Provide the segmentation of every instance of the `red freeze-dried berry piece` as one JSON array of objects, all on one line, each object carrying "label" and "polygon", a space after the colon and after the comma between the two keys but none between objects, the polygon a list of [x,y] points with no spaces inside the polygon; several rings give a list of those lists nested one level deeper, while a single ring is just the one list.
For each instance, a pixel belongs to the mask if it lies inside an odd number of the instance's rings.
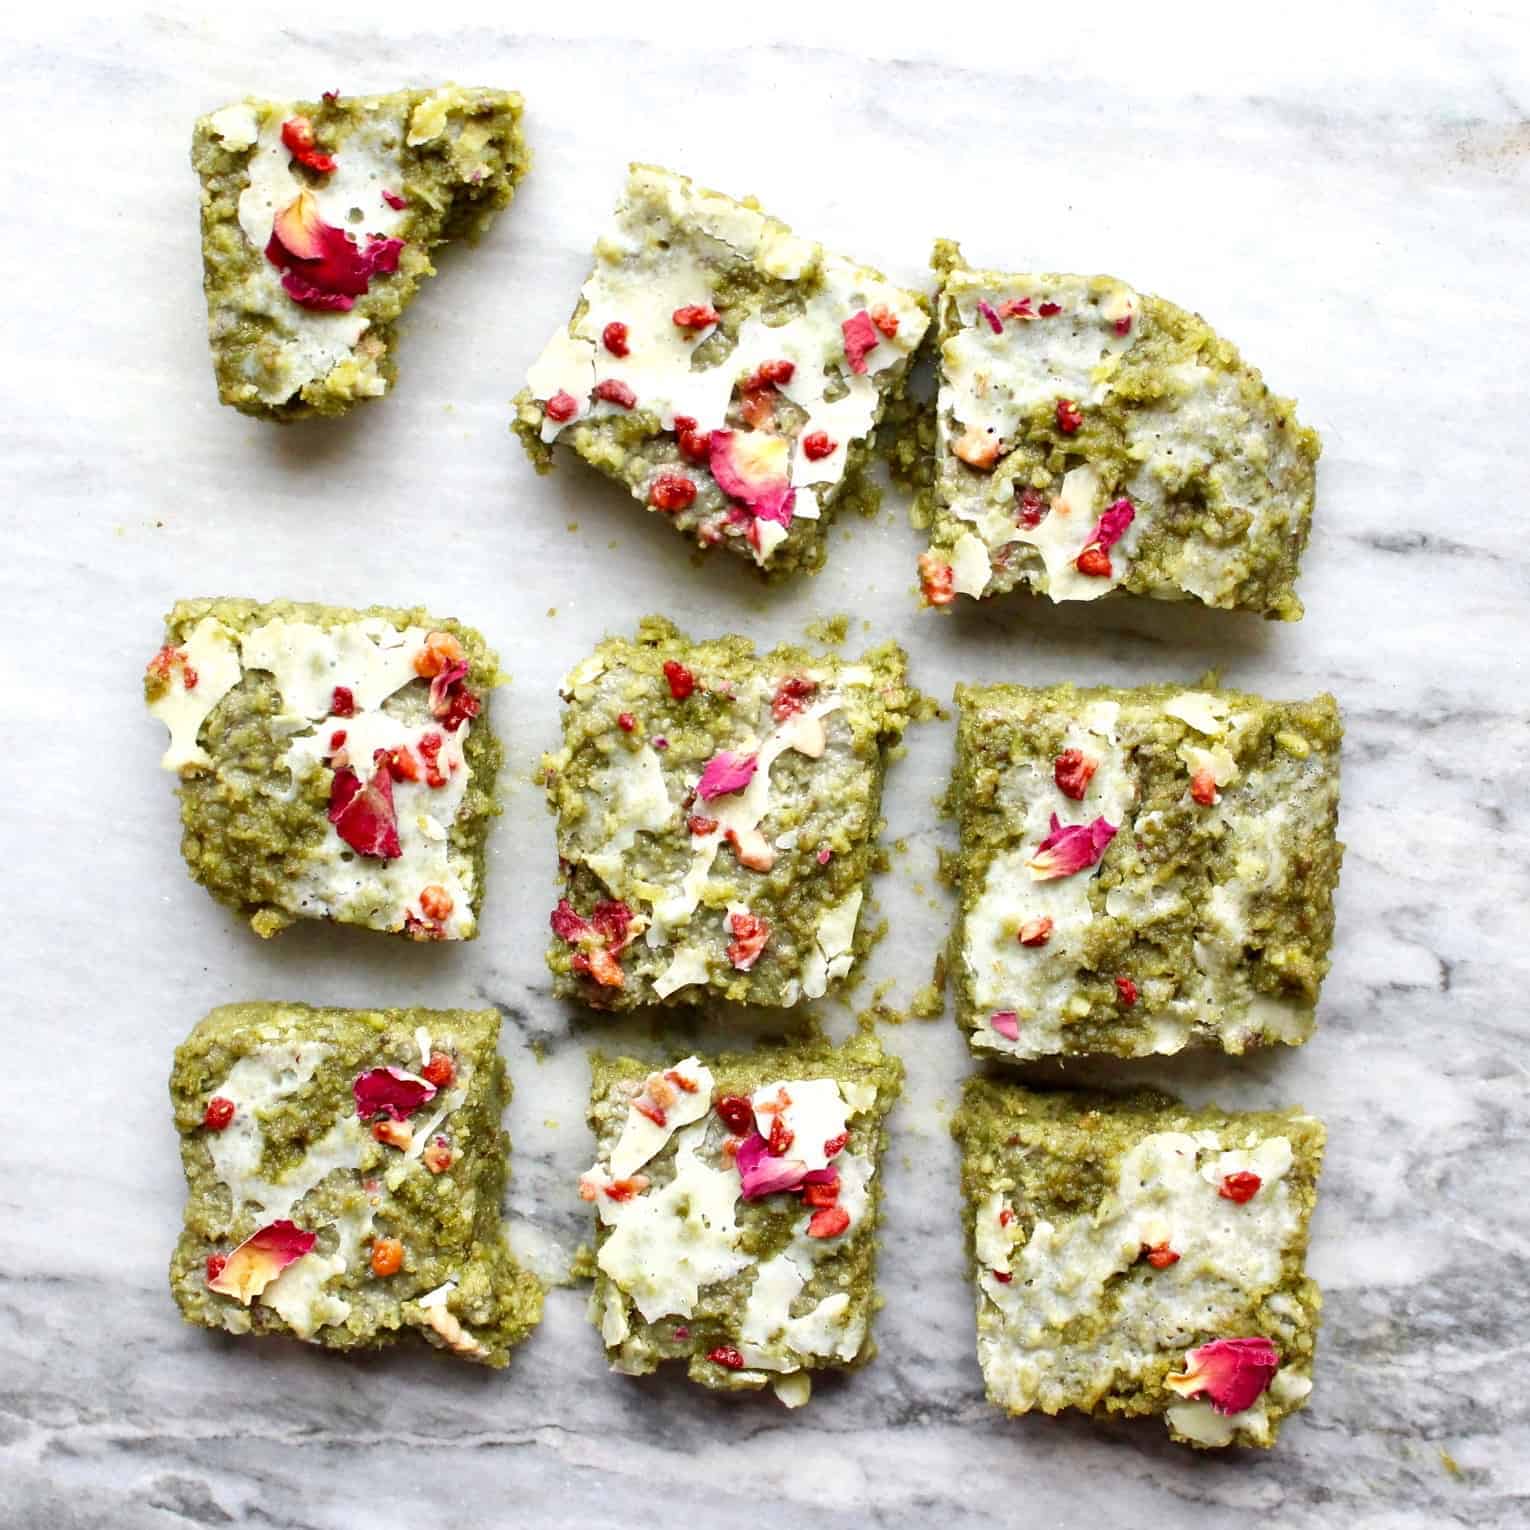
[{"label": "red freeze-dried berry piece", "polygon": [[1072,800],[1082,800],[1086,793],[1090,782],[1098,767],[1098,761],[1077,748],[1071,748],[1062,752],[1054,762],[1054,781],[1060,791]]},{"label": "red freeze-dried berry piece", "polygon": [[733,1370],[741,1370],[746,1366],[743,1356],[737,1348],[732,1346],[718,1346],[710,1351],[707,1358],[714,1363],[722,1367]]},{"label": "red freeze-dried berry piece", "polygon": [[364,786],[354,770],[344,767],[335,771],[327,816],[343,841],[358,853],[383,859],[395,859],[402,855],[392,791],[392,782],[384,751],[377,752],[385,758],[376,767],[370,780]]},{"label": "red freeze-dried berry piece", "polygon": [[698,837],[704,837],[715,832],[719,826],[719,820],[696,814],[687,817],[687,826],[691,834]]},{"label": "red freeze-dried berry piece", "polygon": [[696,677],[687,667],[675,660],[668,660],[663,662],[663,671],[672,696],[676,700],[686,700],[696,690]]},{"label": "red freeze-dried berry piece", "polygon": [[554,934],[566,942],[574,943],[593,935],[592,927],[583,917],[579,915],[566,898],[561,898],[550,916],[550,924]]},{"label": "red freeze-dried berry piece", "polygon": [[1218,792],[1214,772],[1209,769],[1201,769],[1191,776],[1190,795],[1197,804],[1204,806],[1214,806],[1218,800]]},{"label": "red freeze-dried berry piece", "polygon": [[214,1096],[208,1102],[204,1112],[203,1124],[206,1129],[217,1132],[225,1130],[233,1120],[236,1109],[234,1102],[222,1096]]},{"label": "red freeze-dried berry piece", "polygon": [[316,173],[327,174],[334,171],[337,163],[332,156],[319,150],[316,144],[311,123],[307,117],[296,116],[282,123],[281,134],[282,142],[294,159]]},{"label": "red freeze-dried berry piece", "polygon": [[1044,301],[1039,306],[1037,312],[1041,317],[1046,318],[1055,316],[1061,312],[1061,305],[1051,301]]},{"label": "red freeze-dried berry piece", "polygon": [[768,386],[781,386],[790,382],[795,372],[795,363],[785,359],[773,359],[761,363],[742,385],[744,391],[756,391]]},{"label": "red freeze-dried berry piece", "polygon": [[1128,1008],[1132,1007],[1138,1002],[1139,992],[1137,986],[1132,979],[1125,977],[1117,977],[1114,981],[1122,1006]]},{"label": "red freeze-dried berry piece", "polygon": [[697,492],[696,485],[691,479],[680,474],[666,472],[658,475],[650,486],[649,503],[658,510],[668,513],[674,513],[689,507],[695,500]]},{"label": "red freeze-dried berry piece", "polygon": [[815,1211],[809,1222],[807,1232],[810,1237],[824,1239],[840,1236],[847,1230],[850,1224],[849,1214],[843,1207],[837,1205]]},{"label": "red freeze-dried berry piece", "polygon": [[1101,547],[1091,546],[1084,549],[1076,560],[1076,567],[1080,573],[1093,577],[1112,577],[1113,568],[1108,554]]},{"label": "red freeze-dried berry piece", "polygon": [[780,680],[772,699],[772,718],[778,722],[783,722],[789,717],[803,711],[807,702],[818,690],[817,682],[803,676],[788,676]]},{"label": "red freeze-dried berry piece", "polygon": [[1033,488],[1026,488],[1020,493],[1017,522],[1026,529],[1034,529],[1049,512],[1049,505],[1044,495]]},{"label": "red freeze-dried berry piece", "polygon": [[441,1052],[433,1052],[428,1063],[421,1069],[421,1076],[438,1089],[448,1088],[455,1079],[455,1065],[451,1057]]},{"label": "red freeze-dried berry piece", "polygon": [[629,355],[628,334],[628,326],[620,321],[611,321],[602,330],[602,342],[607,351],[620,359]]},{"label": "red freeze-dried berry piece", "polygon": [[698,431],[696,420],[692,417],[676,415],[674,425],[679,450],[682,456],[695,463],[706,464],[710,457],[710,433]]},{"label": "red freeze-dried berry piece", "polygon": [[630,410],[636,403],[636,395],[630,386],[621,380],[608,378],[596,384],[593,394],[598,398],[616,405],[621,408]]},{"label": "red freeze-dried berry piece", "polygon": [[780,1157],[786,1154],[795,1140],[795,1133],[786,1125],[783,1114],[776,1114],[773,1119],[768,1139],[768,1151],[773,1156]]},{"label": "red freeze-dried berry piece", "polygon": [[825,431],[820,430],[806,434],[801,442],[804,455],[809,461],[818,461],[830,456],[837,448],[837,444]]},{"label": "red freeze-dried berry piece", "polygon": [[680,307],[673,311],[672,318],[675,325],[683,329],[697,329],[718,323],[719,317],[717,310],[709,305],[695,304]]},{"label": "red freeze-dried berry piece", "polygon": [[1002,1284],[1007,1285],[1011,1283],[1013,1279],[1013,1272],[994,1270],[991,1272],[995,1280]]},{"label": "red freeze-dried berry piece", "polygon": [[888,338],[893,338],[897,335],[899,327],[899,318],[886,305],[878,304],[870,309],[870,319],[880,333]]},{"label": "red freeze-dried berry piece", "polygon": [[330,715],[337,717],[348,718],[355,715],[356,709],[353,692],[350,688],[343,686],[334,686],[330,708]]},{"label": "red freeze-dried berry piece", "polygon": [[206,1281],[210,1285],[217,1281],[222,1274],[227,1263],[227,1256],[220,1253],[214,1253],[207,1256],[205,1264]]},{"label": "red freeze-dried berry piece", "polygon": [[544,409],[547,416],[556,422],[563,423],[573,418],[578,410],[578,401],[566,391],[558,390],[544,403]]},{"label": "red freeze-dried berry piece", "polygon": [[826,1158],[832,1158],[842,1151],[848,1142],[849,1138],[849,1132],[842,1132],[833,1137],[826,1140],[824,1144],[824,1154]]},{"label": "red freeze-dried berry piece", "polygon": [[1083,413],[1075,401],[1063,398],[1057,401],[1055,412],[1057,426],[1062,433],[1072,435],[1079,430],[1083,422]]},{"label": "red freeze-dried berry piece", "polygon": [[396,211],[406,209],[409,205],[407,199],[400,194],[384,187],[379,193],[387,206]]},{"label": "red freeze-dried berry piece", "polygon": [[618,713],[617,721],[618,727],[623,731],[629,733],[633,732],[638,724],[634,714],[627,712]]},{"label": "red freeze-dried berry piece", "polygon": [[1223,1177],[1218,1190],[1219,1196],[1239,1204],[1244,1204],[1253,1198],[1263,1186],[1260,1176],[1249,1171],[1239,1171]]},{"label": "red freeze-dried berry piece", "polygon": [[803,1205],[815,1208],[826,1208],[836,1204],[839,1196],[839,1186],[837,1182],[823,1184],[815,1183],[805,1183],[803,1187]]},{"label": "red freeze-dried berry piece", "polygon": [[994,307],[985,300],[979,299],[976,305],[978,311],[990,328],[996,334],[1003,334],[1003,322]]},{"label": "red freeze-dried berry piece", "polygon": [[852,373],[863,374],[868,370],[866,355],[880,343],[879,334],[870,316],[864,309],[844,321],[841,325],[846,359]]},{"label": "red freeze-dried berry piece", "polygon": [[1156,1245],[1143,1245],[1143,1255],[1152,1267],[1160,1270],[1168,1268],[1180,1261],[1181,1255],[1172,1249],[1166,1241]]},{"label": "red freeze-dried berry piece", "polygon": [[745,1136],[754,1130],[754,1113],[750,1102],[746,1097],[733,1095],[720,1098],[714,1104],[714,1109],[729,1131],[737,1136]]},{"label": "red freeze-dried berry piece", "polygon": [[922,592],[925,600],[929,605],[937,607],[951,604],[955,598],[953,567],[932,550],[927,550],[919,555],[918,564]]},{"label": "red freeze-dried berry piece", "polygon": [[729,915],[729,925],[734,938],[726,948],[726,955],[731,965],[737,970],[749,972],[762,952],[771,935],[771,926],[766,919],[744,912],[735,912]]},{"label": "red freeze-dried berry piece", "polygon": [[1019,929],[1018,938],[1020,945],[1028,947],[1041,947],[1048,943],[1054,927],[1054,920],[1049,916],[1042,916],[1024,922]]}]

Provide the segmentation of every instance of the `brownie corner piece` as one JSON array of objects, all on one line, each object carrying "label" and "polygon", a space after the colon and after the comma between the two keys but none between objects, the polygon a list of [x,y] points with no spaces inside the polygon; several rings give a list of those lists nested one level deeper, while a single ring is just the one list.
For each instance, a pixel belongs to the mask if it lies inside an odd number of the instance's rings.
[{"label": "brownie corner piece", "polygon": [[686,177],[652,166],[634,165],[573,314],[535,362],[516,404],[515,428],[539,470],[549,467],[558,444],[628,489],[630,495],[704,549],[722,546],[772,575],[819,568],[825,558],[829,521],[843,503],[874,504],[876,491],[864,472],[879,421],[904,392],[909,365],[929,324],[926,299],[891,283],[877,271],[829,253],[754,206],[697,186]]},{"label": "brownie corner piece", "polygon": [[691,1380],[720,1391],[757,1391],[769,1385],[789,1408],[808,1402],[814,1371],[854,1369],[871,1359],[881,1153],[886,1145],[886,1118],[901,1089],[902,1067],[867,1033],[837,1048],[816,1040],[704,1060],[691,1055],[668,1066],[596,1055],[589,1118],[597,1139],[597,1162],[580,1180],[580,1194],[597,1209],[596,1274],[590,1309],[614,1371],[647,1374],[666,1362],[686,1363]]},{"label": "brownie corner piece", "polygon": [[1057,1055],[1143,1056],[1208,1045],[1235,1054],[1262,1045],[1307,1041],[1329,955],[1342,847],[1336,836],[1342,727],[1332,696],[1281,702],[1234,690],[1152,686],[1124,689],[995,685],[958,687],[959,723],[952,801],[960,824],[960,907],[951,942],[958,1018],[975,1053],[1005,1062]]},{"label": "brownie corner piece", "polygon": [[717,998],[784,1008],[823,995],[844,981],[873,938],[862,915],[875,853],[884,773],[918,698],[905,682],[905,655],[888,643],[852,661],[784,645],[761,655],[740,636],[693,642],[665,619],[649,618],[634,638],[610,637],[568,675],[564,685],[563,748],[544,761],[544,781],[556,825],[563,894],[552,914],[548,959],[557,993],[606,1010]]},{"label": "brownie corner piece", "polygon": [[530,161],[520,126],[523,102],[514,92],[451,85],[360,98],[329,93],[317,102],[238,101],[196,120],[191,160],[202,184],[201,217],[208,330],[220,400],[251,416],[280,421],[344,413],[357,403],[384,395],[396,378],[393,328],[423,279],[434,274],[430,251],[454,237],[474,238],[510,200]]},{"label": "brownie corner piece", "polygon": [[496,657],[475,629],[416,610],[375,607],[362,611],[304,603],[219,598],[179,602],[166,619],[165,642],[148,664],[144,682],[147,707],[170,731],[162,765],[178,776],[184,858],[192,877],[268,937],[299,918],[328,919],[423,940],[461,940],[476,934],[501,748],[488,719],[489,692],[501,679]]},{"label": "brownie corner piece", "polygon": [[1298,1110],[1239,1113],[1188,1109],[1167,1095],[1145,1090],[1122,1096],[1069,1091],[1038,1093],[1006,1081],[978,1078],[970,1081],[952,1128],[962,1148],[965,1213],[976,1293],[978,1353],[989,1401],[1013,1414],[1077,1409],[1098,1416],[1161,1416],[1175,1441],[1203,1448],[1273,1445],[1284,1418],[1304,1405],[1309,1394],[1321,1296],[1304,1267],[1324,1143],[1322,1123]]},{"label": "brownie corner piece", "polygon": [[510,1142],[500,1123],[510,1087],[497,1049],[499,1018],[495,1011],[339,1010],[280,1003],[242,1003],[212,1011],[177,1050],[170,1089],[187,1186],[184,1228],[171,1263],[171,1290],[187,1322],[235,1334],[282,1334],[333,1349],[381,1348],[413,1329],[437,1347],[498,1367],[541,1320],[542,1288],[511,1256],[500,1221]]},{"label": "brownie corner piece", "polygon": [[929,548],[920,558],[921,585],[929,605],[1027,588],[1054,601],[1089,601],[1117,591],[1296,620],[1303,612],[1294,585],[1313,514],[1319,438],[1296,420],[1294,403],[1272,393],[1254,369],[1198,316],[1108,276],[1017,274],[968,269],[953,245],[936,252],[944,279],[937,301],[939,364],[937,446]]}]

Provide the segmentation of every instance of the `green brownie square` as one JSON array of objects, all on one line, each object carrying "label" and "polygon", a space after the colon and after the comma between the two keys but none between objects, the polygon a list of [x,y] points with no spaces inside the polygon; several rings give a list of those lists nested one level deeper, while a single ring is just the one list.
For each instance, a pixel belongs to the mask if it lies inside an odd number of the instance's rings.
[{"label": "green brownie square", "polygon": [[864,473],[879,421],[904,392],[908,369],[928,325],[925,300],[871,269],[827,252],[761,211],[657,167],[633,164],[612,225],[596,246],[595,265],[568,323],[554,334],[517,398],[515,428],[540,471],[552,465],[554,446],[563,445],[705,550],[721,546],[772,574],[815,569],[824,562],[830,521],[843,502],[875,508],[877,492]]},{"label": "green brownie square", "polygon": [[1321,1122],[1297,1110],[1237,1113],[1191,1109],[1150,1089],[1122,1096],[1072,1091],[1039,1093],[1008,1082],[974,1078],[952,1127],[962,1149],[965,1214],[977,1299],[978,1353],[988,1397],[1011,1414],[1077,1409],[1099,1417],[1161,1415],[1175,1440],[1201,1447],[1273,1444],[1282,1421],[1308,1397],[1321,1296],[1305,1272],[1305,1253],[1325,1139]]},{"label": "green brownie square", "polygon": [[544,781],[554,814],[564,893],[551,917],[553,940],[547,955],[556,993],[607,1009],[718,998],[788,1007],[840,986],[871,941],[862,911],[874,858],[884,771],[917,699],[905,682],[905,656],[889,643],[850,661],[784,646],[760,655],[740,636],[692,642],[666,620],[647,618],[634,639],[609,638],[571,672],[564,685],[563,749],[544,760]]},{"label": "green brownie square", "polygon": [[1297,422],[1292,401],[1273,394],[1253,367],[1194,314],[1107,276],[1005,273],[967,268],[954,244],[937,245],[939,377],[934,491],[924,499],[931,544],[919,561],[926,600],[934,605],[1026,588],[1055,601],[1091,601],[1116,592],[1251,611],[1291,621],[1303,614],[1295,583],[1314,505],[1318,436]]},{"label": "green brownie square", "polygon": [[283,601],[264,604],[238,598],[180,601],[167,618],[165,643],[147,666],[145,700],[171,733],[162,765],[179,776],[183,854],[192,877],[268,937],[300,918],[327,919],[422,940],[461,940],[476,935],[501,749],[488,720],[489,690],[501,681],[496,657],[473,628],[420,611],[373,607],[364,611]]},{"label": "green brownie square", "polygon": [[170,1087],[187,1186],[185,1226],[171,1262],[171,1289],[187,1322],[235,1334],[284,1334],[336,1350],[378,1348],[414,1330],[437,1347],[498,1367],[541,1319],[542,1290],[511,1256],[500,1218],[510,1144],[500,1122],[511,1091],[498,1050],[498,1012],[318,1009],[296,1004],[248,1003],[222,1006],[201,1021],[177,1051]]},{"label": "green brownie square", "polygon": [[631,1058],[594,1057],[590,1121],[597,1138],[597,1161],[580,1181],[580,1192],[597,1210],[596,1273],[590,1308],[614,1370],[633,1376],[652,1372],[664,1361],[684,1361],[692,1380],[717,1390],[748,1391],[771,1385],[788,1408],[807,1402],[814,1370],[856,1368],[871,1358],[881,1154],[886,1143],[885,1120],[901,1089],[902,1065],[865,1032],[838,1049],[813,1041],[654,1066]]},{"label": "green brownie square", "polygon": [[430,252],[457,237],[475,239],[510,200],[530,161],[520,128],[523,100],[513,92],[448,86],[363,97],[327,94],[317,102],[276,102],[246,98],[197,120],[191,159],[201,181],[201,224],[209,335],[220,400],[254,417],[281,421],[344,413],[357,403],[383,395],[397,378],[392,352],[397,321],[424,279],[435,274]]},{"label": "green brownie square", "polygon": [[1310,1036],[1333,933],[1333,903],[1343,848],[1336,838],[1341,724],[1332,696],[1283,703],[1232,690],[1162,686],[1092,689],[958,686],[960,715],[952,798],[960,829],[960,910],[950,954],[959,1020],[975,1053],[1011,1061],[1058,1055],[1142,1056],[1208,1045],[1232,1053],[1271,1043],[1300,1044]]}]

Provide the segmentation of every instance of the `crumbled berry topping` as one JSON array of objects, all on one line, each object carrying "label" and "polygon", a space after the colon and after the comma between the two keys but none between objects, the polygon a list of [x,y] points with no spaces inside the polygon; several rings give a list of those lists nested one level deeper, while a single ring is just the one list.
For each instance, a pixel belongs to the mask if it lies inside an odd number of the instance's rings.
[{"label": "crumbled berry topping", "polygon": [[1218,1188],[1219,1196],[1239,1204],[1248,1203],[1262,1188],[1262,1180],[1260,1176],[1250,1171],[1240,1171],[1224,1176]]},{"label": "crumbled berry topping", "polygon": [[685,475],[669,472],[662,472],[654,479],[649,492],[649,502],[654,508],[667,513],[675,513],[688,507],[696,500],[697,490],[696,484]]},{"label": "crumbled berry topping", "polygon": [[1129,1008],[1135,1006],[1139,997],[1139,991],[1134,981],[1127,977],[1115,977],[1114,982],[1122,1007]]},{"label": "crumbled berry topping", "polygon": [[319,150],[316,144],[311,122],[307,117],[299,115],[284,121],[281,130],[282,142],[294,159],[310,170],[318,174],[329,174],[337,167],[334,157]]},{"label": "crumbled berry topping", "polygon": [[663,672],[672,697],[676,700],[685,700],[694,693],[697,684],[695,675],[686,666],[675,660],[666,660],[663,664]]},{"label": "crumbled berry topping", "polygon": [[1090,782],[1098,768],[1099,761],[1075,747],[1062,751],[1054,762],[1054,781],[1060,791],[1072,800],[1083,800]]},{"label": "crumbled berry topping", "polygon": [[230,1125],[236,1112],[235,1102],[223,1096],[214,1096],[208,1102],[204,1111],[203,1126],[208,1130],[215,1132],[222,1132]]},{"label": "crumbled berry topping", "polygon": [[546,401],[544,408],[546,415],[557,423],[563,423],[573,418],[578,411],[578,401],[570,394],[560,389]]},{"label": "crumbled berry topping", "polygon": [[632,388],[626,383],[618,379],[608,378],[597,383],[593,391],[596,397],[628,411],[636,405],[636,396]]},{"label": "crumbled berry topping", "polygon": [[1049,916],[1041,916],[1025,921],[1021,926],[1018,933],[1018,939],[1021,946],[1038,947],[1046,945],[1050,939],[1054,926],[1054,920]]},{"label": "crumbled berry topping", "polygon": [[1064,434],[1069,435],[1075,434],[1083,425],[1083,412],[1075,401],[1061,397],[1056,403],[1055,416],[1058,429]]},{"label": "crumbled berry topping", "polygon": [[698,329],[716,324],[719,320],[719,315],[716,309],[709,305],[696,304],[681,307],[674,310],[672,318],[675,325],[683,329]]},{"label": "crumbled berry topping", "polygon": [[606,350],[618,358],[625,358],[629,353],[628,326],[620,321],[611,321],[602,330],[602,342]]},{"label": "crumbled berry topping", "polygon": [[810,461],[819,461],[831,455],[837,448],[837,444],[825,431],[819,430],[808,433],[804,436],[801,443],[804,456]]}]

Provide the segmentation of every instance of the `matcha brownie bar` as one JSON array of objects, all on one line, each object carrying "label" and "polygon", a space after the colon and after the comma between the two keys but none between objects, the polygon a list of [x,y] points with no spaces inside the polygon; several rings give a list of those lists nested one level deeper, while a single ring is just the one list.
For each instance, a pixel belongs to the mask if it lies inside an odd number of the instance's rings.
[{"label": "matcha brownie bar", "polygon": [[179,602],[167,618],[166,641],[146,668],[145,699],[171,733],[162,764],[179,775],[183,855],[193,878],[268,937],[298,918],[325,918],[424,940],[465,940],[476,933],[500,748],[486,717],[488,690],[500,680],[496,658],[473,629],[417,611],[375,607],[362,611],[282,601],[264,605],[236,598]]},{"label": "matcha brownie bar", "polygon": [[196,121],[191,159],[202,183],[202,237],[210,338],[220,400],[248,414],[277,421],[344,413],[357,401],[382,396],[397,376],[391,353],[395,324],[424,278],[434,274],[431,249],[457,237],[476,238],[510,200],[530,161],[519,127],[522,99],[511,92],[450,86],[353,99],[328,92],[319,102],[238,101]]},{"label": "matcha brownie bar", "polygon": [[876,502],[863,472],[878,420],[903,391],[909,363],[929,323],[920,295],[895,287],[876,271],[828,253],[745,201],[741,203],[662,169],[634,164],[610,229],[596,246],[596,263],[569,322],[551,338],[518,397],[515,428],[540,471],[560,442],[704,548],[724,546],[772,573],[817,568],[824,561],[829,520],[842,502]]},{"label": "matcha brownie bar", "polygon": [[497,1048],[497,1012],[316,1009],[297,1004],[245,1003],[216,1008],[178,1049],[170,1086],[188,1189],[185,1226],[170,1266],[173,1293],[187,1322],[236,1334],[284,1334],[334,1349],[374,1348],[395,1342],[407,1329],[464,1358],[500,1367],[541,1318],[542,1288],[516,1264],[505,1240],[500,1213],[510,1147],[500,1121],[511,1090]]},{"label": "matcha brownie bar", "polygon": [[846,976],[871,939],[861,916],[873,858],[884,769],[917,697],[905,684],[905,655],[887,643],[853,663],[787,646],[760,655],[740,636],[693,642],[662,618],[644,619],[636,639],[608,638],[565,679],[564,748],[544,760],[544,779],[556,826],[564,893],[551,917],[553,940],[548,953],[556,993],[608,1009],[718,998],[779,1007],[822,995]]},{"label": "matcha brownie bar", "polygon": [[989,1400],[1013,1414],[1074,1408],[1102,1417],[1160,1415],[1175,1440],[1201,1447],[1273,1444],[1283,1418],[1303,1405],[1308,1393],[1321,1297],[1305,1270],[1305,1252],[1324,1144],[1323,1125],[1300,1111],[1241,1113],[1187,1109],[1171,1097],[1145,1090],[1121,1097],[1079,1092],[1037,1093],[1007,1082],[974,1078],[952,1126],[962,1149],[966,1223],[977,1292],[977,1348]]},{"label": "matcha brownie bar", "polygon": [[1303,614],[1294,586],[1313,508],[1318,437],[1296,421],[1293,402],[1272,394],[1256,371],[1196,315],[1104,276],[999,273],[966,269],[955,246],[942,243],[935,258],[944,280],[938,299],[939,380],[935,488],[925,500],[931,543],[919,562],[926,601],[946,605],[957,595],[990,596],[1024,586],[1055,601],[1095,599],[1114,591],[1253,611],[1291,621]]},{"label": "matcha brownie bar", "polygon": [[703,1061],[693,1055],[659,1069],[629,1058],[594,1057],[590,1121],[598,1139],[597,1162],[580,1180],[580,1195],[597,1207],[598,1244],[591,1310],[614,1370],[631,1375],[650,1373],[665,1361],[686,1361],[691,1379],[721,1391],[757,1390],[769,1384],[789,1408],[808,1401],[813,1370],[855,1368],[870,1359],[880,1179],[875,1176],[885,1140],[884,1123],[901,1086],[901,1063],[884,1055],[874,1036],[865,1032],[837,1050],[818,1040]]},{"label": "matcha brownie bar", "polygon": [[951,956],[960,1020],[976,1053],[1014,1060],[1062,1054],[1146,1055],[1202,1044],[1237,1054],[1258,1044],[1305,1042],[1328,960],[1342,847],[1336,839],[1341,725],[1333,697],[1282,703],[1231,690],[1027,688],[958,686],[959,720],[953,799],[960,832],[960,911]]}]

